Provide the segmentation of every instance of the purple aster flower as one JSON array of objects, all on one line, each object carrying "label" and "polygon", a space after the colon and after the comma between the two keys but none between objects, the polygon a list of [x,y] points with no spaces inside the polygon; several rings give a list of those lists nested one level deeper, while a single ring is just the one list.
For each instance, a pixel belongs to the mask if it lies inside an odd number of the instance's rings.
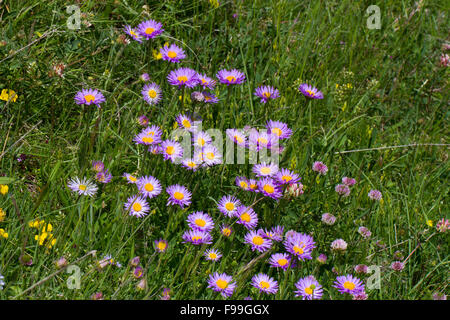
[{"label": "purple aster flower", "polygon": [[138,119],[138,121],[139,125],[144,126],[148,126],[149,122],[149,120],[145,115],[141,115]]},{"label": "purple aster flower", "polygon": [[243,132],[237,129],[227,129],[226,132],[228,138],[235,143],[242,147],[245,147],[246,145],[246,137]]},{"label": "purple aster flower", "polygon": [[380,201],[382,198],[382,193],[378,190],[370,190],[368,194],[368,197],[372,200]]},{"label": "purple aster flower", "polygon": [[219,261],[222,256],[222,254],[216,249],[209,249],[205,251],[204,255],[206,260],[215,261]]},{"label": "purple aster flower", "polygon": [[182,166],[186,168],[195,172],[200,166],[201,164],[201,162],[196,161],[193,159],[186,159],[182,160]]},{"label": "purple aster flower", "polygon": [[161,141],[161,137],[162,133],[159,127],[153,126],[152,127],[143,129],[140,133],[133,138],[133,140],[136,144],[151,145],[159,144]]},{"label": "purple aster flower", "polygon": [[289,255],[284,253],[276,253],[271,256],[269,260],[271,267],[280,268],[284,270],[287,270],[290,264],[290,261],[291,259]]},{"label": "purple aster flower", "polygon": [[216,165],[222,163],[222,156],[217,148],[213,145],[207,145],[207,146],[203,148],[202,152],[204,164],[206,166],[211,166]]},{"label": "purple aster flower", "polygon": [[235,215],[238,219],[236,223],[244,225],[247,229],[251,230],[255,228],[258,222],[258,218],[257,215],[252,208],[243,205],[239,207],[238,208],[235,214]]},{"label": "purple aster flower", "polygon": [[180,48],[177,45],[173,44],[169,46],[165,46],[160,49],[160,54],[162,55],[162,59],[170,62],[177,63],[179,62],[186,57],[184,50]]},{"label": "purple aster flower", "polygon": [[244,82],[245,80],[245,75],[241,72],[236,69],[233,69],[229,71],[225,69],[223,69],[218,72],[216,76],[222,84],[227,84],[228,87],[231,84],[240,84]]},{"label": "purple aster flower", "polygon": [[254,95],[255,95],[261,98],[260,102],[262,103],[266,103],[269,99],[275,99],[279,97],[279,93],[278,89],[275,89],[271,86],[259,86],[255,91]]},{"label": "purple aster flower", "polygon": [[336,184],[335,190],[340,196],[345,197],[349,196],[350,194],[350,189],[347,185],[343,184],[338,184],[337,186]]},{"label": "purple aster flower", "polygon": [[125,204],[125,211],[129,211],[129,215],[135,216],[139,218],[140,218],[146,215],[150,209],[147,202],[146,201],[143,197],[136,195],[137,196],[132,196],[128,198],[126,203]]},{"label": "purple aster flower", "polygon": [[203,102],[212,104],[220,102],[216,95],[213,94],[208,92],[203,92],[203,98],[204,96]]},{"label": "purple aster flower", "polygon": [[97,172],[102,172],[104,169],[104,165],[102,161],[92,161],[92,169]]},{"label": "purple aster flower", "polygon": [[168,242],[167,241],[163,239],[159,239],[154,241],[154,245],[156,250],[157,251],[161,253],[165,252],[166,251],[168,246]]},{"label": "purple aster flower", "polygon": [[361,280],[351,275],[348,275],[344,276],[338,276],[335,281],[333,287],[337,288],[339,292],[343,294],[346,293],[353,295],[363,292],[364,292],[364,285]]},{"label": "purple aster flower", "polygon": [[248,179],[248,187],[249,187],[248,191],[255,192],[255,193],[259,193],[258,186],[258,181],[257,181],[254,179]]},{"label": "purple aster flower", "polygon": [[272,178],[270,178],[266,177],[258,181],[258,187],[261,192],[262,193],[266,196],[270,197],[274,199],[278,199],[282,197],[282,191],[281,189]]},{"label": "purple aster flower", "polygon": [[279,140],[277,135],[275,134],[270,134],[264,130],[259,131],[253,128],[250,132],[248,140],[248,144],[249,148],[253,149],[257,151],[258,151],[264,148],[270,149],[275,148],[280,145],[279,144]]},{"label": "purple aster flower", "polygon": [[356,184],[356,180],[352,178],[347,177],[343,177],[342,179],[342,183],[350,187],[350,186],[354,186],[352,185]]},{"label": "purple aster flower", "polygon": [[134,176],[130,174],[126,173],[124,173],[123,176],[124,177],[127,179],[127,183],[132,184],[136,184],[138,180],[139,179]]},{"label": "purple aster flower", "polygon": [[308,259],[312,259],[311,255],[312,251],[315,247],[315,243],[313,239],[310,235],[294,232],[290,237],[286,237],[284,244],[286,250],[290,253],[295,256],[300,260]]},{"label": "purple aster flower", "polygon": [[290,185],[298,183],[300,179],[299,175],[287,169],[283,168],[281,168],[281,169],[275,176],[275,177],[277,181],[280,185],[290,184]]},{"label": "purple aster flower", "polygon": [[228,196],[230,195],[226,196],[223,196],[219,202],[218,203],[218,207],[219,211],[223,213],[225,216],[230,217],[234,217],[237,211],[238,207],[242,206],[241,205],[241,201],[233,196]]},{"label": "purple aster flower", "polygon": [[184,239],[183,243],[187,243],[189,242],[195,245],[210,244],[212,243],[212,239],[211,235],[207,232],[202,231],[198,230],[188,230],[182,235],[183,241]]},{"label": "purple aster flower", "polygon": [[96,174],[95,179],[99,182],[106,184],[112,181],[112,175],[110,174],[108,169],[105,170],[100,172],[99,172]]},{"label": "purple aster flower", "polygon": [[323,93],[316,88],[305,83],[300,85],[299,90],[305,97],[315,99],[323,99]]},{"label": "purple aster flower", "polygon": [[337,251],[344,252],[347,248],[347,243],[342,239],[335,239],[331,244],[331,249]]},{"label": "purple aster flower", "polygon": [[193,138],[193,145],[196,147],[202,148],[206,146],[212,142],[212,139],[209,134],[203,131],[198,131],[194,133]]},{"label": "purple aster flower", "polygon": [[368,239],[371,235],[371,233],[369,229],[363,226],[362,226],[358,228],[358,233],[363,237],[366,239]]},{"label": "purple aster flower", "polygon": [[244,242],[250,244],[251,246],[252,251],[258,250],[256,251],[262,252],[266,251],[270,249],[272,245],[272,240],[263,237],[261,233],[253,230],[250,231],[250,232],[246,234],[244,238]]},{"label": "purple aster flower", "polygon": [[136,279],[138,279],[142,277],[143,275],[143,268],[139,266],[138,266],[134,268],[133,273],[133,277]]},{"label": "purple aster flower", "polygon": [[197,76],[200,82],[199,84],[204,88],[202,89],[210,88],[208,89],[213,90],[216,84],[216,81],[209,77],[204,74],[199,74],[198,72]]},{"label": "purple aster flower", "polygon": [[236,283],[232,281],[232,277],[224,273],[218,274],[220,273],[214,272],[216,273],[210,275],[209,277],[208,284],[208,288],[210,288],[214,290],[215,291],[220,292],[221,295],[226,298],[231,296],[236,287]]},{"label": "purple aster flower", "polygon": [[177,159],[178,159],[182,158],[183,154],[183,149],[180,143],[170,140],[165,140],[161,143],[161,147],[163,155],[165,160],[170,160],[175,163]]},{"label": "purple aster flower", "polygon": [[266,127],[268,131],[269,134],[275,134],[280,140],[284,139],[288,139],[292,134],[292,130],[284,123],[279,121],[275,121],[269,120],[267,123]]},{"label": "purple aster flower", "polygon": [[317,257],[317,261],[320,263],[325,264],[327,260],[327,256],[325,254],[321,254]]},{"label": "purple aster flower", "polygon": [[194,125],[194,121],[192,119],[189,115],[180,114],[176,117],[176,121],[179,127],[186,130],[190,132],[194,132],[197,128],[198,127]]},{"label": "purple aster flower", "polygon": [[162,33],[165,30],[162,28],[162,24],[153,20],[148,20],[139,24],[137,27],[139,35],[143,37],[147,40],[154,38]]},{"label": "purple aster flower", "polygon": [[198,211],[191,214],[187,217],[187,221],[191,229],[203,231],[209,233],[214,228],[214,224],[213,220],[209,215],[204,213],[200,211]]},{"label": "purple aster flower", "polygon": [[68,183],[68,187],[74,192],[78,193],[80,195],[86,195],[91,197],[95,195],[98,189],[98,187],[88,179],[82,178],[81,180],[77,177],[70,179]]},{"label": "purple aster flower", "polygon": [[196,71],[192,69],[188,68],[181,68],[171,71],[167,77],[168,81],[171,85],[182,87],[185,86],[189,88],[193,88],[198,84],[198,80]]},{"label": "purple aster flower", "polygon": [[261,273],[258,274],[252,277],[252,281],[251,282],[252,286],[253,286],[263,292],[270,294],[276,294],[278,290],[278,283],[272,278],[265,274]]},{"label": "purple aster flower", "polygon": [[282,226],[277,226],[273,227],[269,230],[265,229],[262,234],[263,234],[263,236],[274,241],[278,242],[283,240],[284,227]]},{"label": "purple aster flower", "polygon": [[404,269],[404,264],[402,262],[398,261],[394,261],[391,265],[391,269],[393,269],[395,271],[400,271]]},{"label": "purple aster flower", "polygon": [[140,193],[144,196],[150,198],[148,199],[155,197],[160,194],[162,190],[160,182],[155,178],[152,176],[144,176],[139,179],[137,183],[138,188]]},{"label": "purple aster flower", "polygon": [[167,187],[166,191],[169,195],[169,199],[168,200],[167,205],[178,205],[182,208],[191,204],[191,195],[192,195],[186,187],[176,184],[177,185],[172,185],[168,187]]},{"label": "purple aster flower", "polygon": [[140,78],[143,82],[147,82],[150,81],[150,75],[147,73],[143,73],[140,77]]},{"label": "purple aster flower", "polygon": [[329,213],[324,213],[321,220],[322,222],[328,225],[333,225],[336,221],[336,217],[333,215]]},{"label": "purple aster flower", "polygon": [[125,33],[126,33],[133,39],[139,42],[140,43],[142,43],[142,36],[138,34],[138,31],[134,28],[128,25],[127,24],[124,28]]},{"label": "purple aster flower", "polygon": [[294,291],[296,297],[303,297],[303,300],[319,300],[322,298],[323,292],[322,286],[317,281],[314,276],[311,275],[304,278],[299,279],[299,280],[295,285],[297,289],[298,290]]},{"label": "purple aster flower", "polygon": [[326,165],[319,161],[315,161],[312,167],[312,170],[321,174],[321,175],[325,175],[327,173],[328,169],[328,167]]},{"label": "purple aster flower", "polygon": [[161,101],[162,97],[160,86],[155,83],[145,84],[141,92],[142,95],[144,99],[147,103],[151,105],[155,105],[159,103]]},{"label": "purple aster flower", "polygon": [[107,101],[106,100],[101,92],[96,89],[83,89],[77,93],[74,98],[76,103],[80,105],[83,104],[88,105],[95,104],[99,107],[100,107],[100,103]]},{"label": "purple aster flower", "polygon": [[269,177],[273,176],[278,173],[279,169],[277,164],[270,163],[270,165],[264,162],[260,164],[255,164],[252,169],[252,173],[253,171],[255,173],[257,177]]},{"label": "purple aster flower", "polygon": [[235,181],[237,186],[246,191],[250,190],[249,189],[249,182],[247,178],[245,177],[237,177]]},{"label": "purple aster flower", "polygon": [[230,237],[233,231],[231,227],[227,225],[226,226],[225,224],[221,226],[221,234],[225,236],[226,237]]}]

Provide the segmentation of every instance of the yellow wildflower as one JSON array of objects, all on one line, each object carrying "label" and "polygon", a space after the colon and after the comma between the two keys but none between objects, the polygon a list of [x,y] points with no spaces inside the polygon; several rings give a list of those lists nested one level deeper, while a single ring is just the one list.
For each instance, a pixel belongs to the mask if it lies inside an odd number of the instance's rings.
[{"label": "yellow wildflower", "polygon": [[10,89],[3,89],[0,95],[0,100],[15,102],[16,101],[18,96],[15,91],[14,91]]},{"label": "yellow wildflower", "polygon": [[6,233],[4,229],[0,229],[0,238],[4,238],[6,239],[8,238],[8,234],[7,231]]},{"label": "yellow wildflower", "polygon": [[431,227],[433,226],[433,221],[431,220],[427,220],[427,225]]},{"label": "yellow wildflower", "polygon": [[6,212],[1,209],[3,208],[0,208],[0,222],[3,222],[4,221],[6,216]]},{"label": "yellow wildflower", "polygon": [[9,187],[6,185],[0,185],[0,192],[2,195],[6,195],[8,193]]}]

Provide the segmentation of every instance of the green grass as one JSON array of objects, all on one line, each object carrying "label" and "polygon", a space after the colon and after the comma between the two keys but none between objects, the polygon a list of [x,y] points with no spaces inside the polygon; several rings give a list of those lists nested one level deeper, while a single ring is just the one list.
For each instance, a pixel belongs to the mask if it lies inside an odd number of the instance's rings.
[{"label": "green grass", "polygon": [[[448,135],[448,69],[438,64],[448,32],[448,4],[428,0],[411,16],[417,5],[412,1],[380,1],[382,28],[370,30],[366,27],[368,1],[220,1],[218,8],[207,1],[83,1],[80,7],[84,16],[80,31],[67,29],[66,1],[4,0],[0,5],[0,89],[13,89],[18,95],[17,102],[0,101],[0,174],[13,178],[7,195],[0,195],[0,207],[7,213],[0,225],[10,236],[0,240],[0,273],[6,278],[0,299],[88,299],[98,291],[107,299],[159,299],[164,288],[171,288],[171,299],[222,299],[207,286],[208,273],[225,272],[239,283],[232,298],[294,299],[295,281],[312,273],[324,288],[324,299],[348,299],[331,286],[337,275],[353,273],[356,264],[377,265],[381,268],[381,289],[366,290],[370,299],[431,299],[433,292],[448,294],[448,233],[437,233],[435,226],[440,218],[448,218]],[[246,82],[232,88],[229,100],[224,84],[215,88],[220,100],[217,106],[223,125],[212,123],[213,106],[196,105],[195,110],[203,119],[203,128],[242,128],[247,125],[262,128],[269,119],[286,122],[293,132],[281,157],[280,167],[290,168],[301,175],[306,193],[292,200],[261,200],[254,208],[259,217],[259,228],[275,225],[313,235],[317,245],[312,259],[298,263],[299,267],[281,273],[267,264],[269,254],[285,251],[279,242],[262,259],[244,243],[245,227],[234,224],[234,234],[227,240],[215,229],[212,244],[224,254],[219,263],[206,262],[201,255],[207,246],[197,247],[181,243],[188,213],[195,211],[209,212],[218,227],[223,222],[233,223],[218,211],[216,204],[223,195],[234,194],[247,206],[253,203],[256,194],[239,190],[234,182],[237,175],[251,176],[251,165],[219,165],[193,173],[149,153],[131,140],[141,129],[136,118],[147,114],[151,124],[160,125],[168,138],[178,113],[194,110],[187,90],[184,103],[179,101],[180,91],[167,83],[167,72],[179,66],[189,67],[213,77],[221,68],[238,69],[246,73]],[[123,208],[125,200],[137,191],[120,176],[125,172],[156,176],[164,187],[179,183],[193,192],[192,204],[184,211],[166,206],[167,193],[149,201],[152,213],[141,219],[129,216]],[[115,178],[92,198],[75,196],[66,185],[69,177],[92,177],[91,160],[102,160]],[[165,31],[160,37],[140,44],[132,40],[127,46],[120,41],[125,23],[134,26],[150,17],[163,23]],[[71,263],[95,249],[98,257],[89,256],[77,264],[82,273],[80,290],[68,290],[66,282],[70,275],[64,271],[29,290],[23,291],[57,271],[54,262],[63,256]],[[50,222],[57,242],[51,250],[38,245],[28,223],[37,218]],[[143,84],[138,77],[144,72],[149,73],[153,81],[162,86],[164,99],[157,107],[150,106],[140,97]],[[167,41],[183,47],[188,57],[176,66],[153,57],[152,52]],[[107,99],[100,109],[75,105],[73,98],[81,88],[99,88]],[[250,284],[252,275],[263,271],[278,280],[280,288],[276,296],[260,295]],[[281,97],[264,106],[252,92],[263,83],[280,89]],[[137,290],[129,260],[139,255],[147,284],[146,290]],[[304,81],[324,91],[324,100],[307,101],[296,89]],[[339,200],[334,188],[345,175],[357,179],[349,197]],[[345,254],[332,254],[329,244],[340,237],[349,243]],[[108,266],[99,272],[95,263],[108,253],[123,267]],[[328,164],[328,175],[318,178],[311,168],[314,160]],[[164,237],[170,245],[164,254],[154,252],[153,241]],[[331,211],[337,218],[336,224],[328,227],[321,222],[321,214]],[[381,190],[383,202],[373,204],[366,195],[370,189]],[[49,74],[55,63],[67,64],[63,78]],[[403,272],[393,272],[389,265],[395,260],[407,260]],[[372,231],[371,239],[365,241],[356,231],[362,224]],[[442,145],[378,149],[372,148],[412,144],[440,144]],[[32,256],[32,266],[20,264],[20,256]],[[322,252],[329,258],[323,266],[314,259]],[[336,87],[350,83],[353,88],[343,91]],[[348,154],[339,152],[358,149],[372,149]],[[24,162],[16,161],[20,153],[28,156]],[[371,275],[356,275],[365,281]],[[404,258],[393,258],[398,250]]]}]

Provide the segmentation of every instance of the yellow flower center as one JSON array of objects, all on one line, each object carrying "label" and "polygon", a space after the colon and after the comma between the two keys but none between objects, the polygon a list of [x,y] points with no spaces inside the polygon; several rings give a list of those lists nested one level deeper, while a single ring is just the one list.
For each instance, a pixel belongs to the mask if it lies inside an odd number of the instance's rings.
[{"label": "yellow flower center", "polygon": [[271,131],[275,133],[276,134],[278,135],[276,136],[281,136],[282,134],[282,130],[278,128],[272,128]]},{"label": "yellow flower center", "polygon": [[202,240],[202,237],[200,236],[193,236],[192,239],[192,241],[198,241]]},{"label": "yellow flower center", "polygon": [[144,187],[146,191],[150,192],[154,190],[154,186],[150,183],[146,183]]},{"label": "yellow flower center", "polygon": [[261,281],[259,284],[262,289],[268,289],[270,287],[269,283],[265,281]]},{"label": "yellow flower center", "polygon": [[267,144],[268,142],[269,141],[265,138],[258,138],[257,141],[258,143],[263,144]]},{"label": "yellow flower center", "polygon": [[304,252],[303,248],[296,246],[294,246],[293,249],[295,253],[299,254],[303,254]]},{"label": "yellow flower center", "polygon": [[255,190],[257,187],[257,185],[255,184],[250,184],[249,188],[253,190]]},{"label": "yellow flower center", "polygon": [[265,175],[267,175],[271,173],[271,171],[270,167],[264,167],[260,169],[260,172]]},{"label": "yellow flower center", "polygon": [[220,279],[219,278],[216,282],[216,284],[220,289],[224,289],[228,286],[228,282],[224,280]]},{"label": "yellow flower center", "polygon": [[142,137],[142,141],[145,143],[151,143],[155,140],[151,137],[147,136],[143,138]]},{"label": "yellow flower center", "polygon": [[355,286],[355,284],[351,282],[347,281],[346,281],[343,286],[345,286],[343,287],[349,290],[354,290]]},{"label": "yellow flower center", "polygon": [[240,184],[241,188],[246,189],[248,188],[248,184],[244,181],[241,181]]},{"label": "yellow flower center", "polygon": [[213,152],[208,152],[210,153],[206,153],[206,155],[209,160],[213,160],[215,156]]},{"label": "yellow flower center", "polygon": [[80,190],[85,191],[87,187],[86,185],[80,184],[79,187]]},{"label": "yellow flower center", "polygon": [[180,76],[176,79],[180,82],[183,83],[187,82],[188,78],[185,76]]},{"label": "yellow flower center", "polygon": [[161,242],[158,243],[158,248],[160,251],[164,251],[166,248],[166,243],[161,241]]},{"label": "yellow flower center", "polygon": [[237,141],[239,143],[243,143],[244,141],[242,137],[240,136],[235,135],[234,137],[235,141]]},{"label": "yellow flower center", "polygon": [[283,175],[282,178],[283,181],[288,182],[293,179],[292,178],[292,177],[288,175]]},{"label": "yellow flower center", "polygon": [[274,187],[270,185],[267,184],[263,186],[264,191],[265,191],[270,194],[274,192]]},{"label": "yellow flower center", "polygon": [[195,162],[191,161],[190,162],[189,161],[187,165],[192,168],[196,167],[197,166]]},{"label": "yellow flower center", "polygon": [[234,203],[230,202],[226,203],[225,206],[226,210],[230,211],[234,210],[235,206]]},{"label": "yellow flower center", "polygon": [[204,146],[205,142],[206,142],[203,138],[199,138],[197,141],[200,146]]},{"label": "yellow flower center", "polygon": [[169,58],[173,58],[172,59],[176,57],[177,55],[177,53],[173,51],[169,51],[167,54]]},{"label": "yellow flower center", "polygon": [[255,245],[259,245],[258,246],[263,244],[264,242],[263,238],[260,236],[256,236],[254,237],[253,237],[252,241]]},{"label": "yellow flower center", "polygon": [[201,81],[202,84],[206,84],[208,82],[206,80],[202,78]]},{"label": "yellow flower center", "polygon": [[241,220],[247,222],[247,223],[251,221],[251,216],[247,213],[243,213],[240,217]]},{"label": "yellow flower center", "polygon": [[138,211],[137,212],[142,210],[142,205],[139,203],[134,203],[132,208],[133,208],[134,211]]},{"label": "yellow flower center", "polygon": [[145,29],[145,33],[149,35],[150,35],[156,30],[153,28],[149,27]]},{"label": "yellow flower center", "polygon": [[306,92],[310,94],[311,96],[315,96],[315,93],[314,92],[310,90],[306,90]]},{"label": "yellow flower center", "polygon": [[313,292],[313,290],[309,287],[305,288],[304,290],[306,294],[311,295]]},{"label": "yellow flower center", "polygon": [[214,259],[213,260],[217,258],[217,255],[214,253],[210,253],[209,255],[210,259]]},{"label": "yellow flower center", "polygon": [[264,92],[262,95],[267,98],[270,98],[271,95],[270,92]]},{"label": "yellow flower center", "polygon": [[174,198],[178,200],[180,200],[184,199],[184,194],[180,192],[175,192],[174,194]]},{"label": "yellow flower center", "polygon": [[176,149],[172,146],[168,146],[166,149],[166,153],[169,155],[170,155],[174,154],[175,150]]},{"label": "yellow flower center", "polygon": [[281,259],[280,259],[277,261],[280,266],[283,266],[287,264],[288,262],[288,260],[283,258]]},{"label": "yellow flower center", "polygon": [[226,228],[222,230],[222,232],[225,236],[229,237],[227,236],[230,236],[231,232],[231,230],[227,228]]},{"label": "yellow flower center", "polygon": [[153,89],[150,89],[148,92],[148,96],[153,99],[154,98],[157,96],[157,92]]},{"label": "yellow flower center", "polygon": [[190,128],[191,126],[191,124],[189,120],[185,119],[182,121],[183,126],[187,128]]},{"label": "yellow flower center", "polygon": [[227,76],[226,79],[227,80],[230,82],[235,82],[236,80],[237,79],[233,76]]},{"label": "yellow flower center", "polygon": [[84,97],[87,103],[88,102],[95,101],[95,96],[90,94],[86,95]]},{"label": "yellow flower center", "polygon": [[204,227],[206,224],[205,220],[201,219],[196,219],[195,222],[196,225],[200,227]]},{"label": "yellow flower center", "polygon": [[129,178],[130,181],[135,182],[137,181],[137,177],[136,179],[135,177],[130,175]]}]

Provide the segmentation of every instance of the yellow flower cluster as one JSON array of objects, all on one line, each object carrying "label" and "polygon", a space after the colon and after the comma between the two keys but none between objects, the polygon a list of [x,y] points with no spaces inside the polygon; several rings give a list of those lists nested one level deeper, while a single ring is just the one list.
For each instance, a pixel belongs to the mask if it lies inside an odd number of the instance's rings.
[{"label": "yellow flower cluster", "polygon": [[[152,50],[153,56],[155,60],[159,60],[162,59],[162,53],[161,55],[160,50],[155,50],[154,48],[153,52]],[[167,41],[164,45],[164,47],[169,46],[169,44]],[[158,48],[160,49],[163,47]]]},{"label": "yellow flower cluster", "polygon": [[9,101],[11,98],[11,102],[15,102],[16,101],[18,96],[15,91],[14,91],[10,89],[3,89],[0,95],[0,100]]},{"label": "yellow flower cluster", "polygon": [[6,216],[6,212],[2,210],[4,209],[0,208],[0,222],[3,222],[4,221]]},{"label": "yellow flower cluster", "polygon": [[8,234],[7,231],[6,233],[4,229],[0,228],[0,238],[2,238],[7,239],[8,238]]},{"label": "yellow flower cluster", "polygon": [[0,192],[2,195],[6,195],[7,194],[9,189],[7,185],[1,185],[0,183]]},{"label": "yellow flower cluster", "polygon": [[45,246],[49,249],[53,247],[55,245],[56,241],[56,240],[51,232],[53,229],[52,225],[50,223],[46,224],[44,220],[41,220],[37,219],[29,222],[29,227],[38,229],[39,233],[35,236],[35,240],[38,241],[39,245],[41,246]]}]

